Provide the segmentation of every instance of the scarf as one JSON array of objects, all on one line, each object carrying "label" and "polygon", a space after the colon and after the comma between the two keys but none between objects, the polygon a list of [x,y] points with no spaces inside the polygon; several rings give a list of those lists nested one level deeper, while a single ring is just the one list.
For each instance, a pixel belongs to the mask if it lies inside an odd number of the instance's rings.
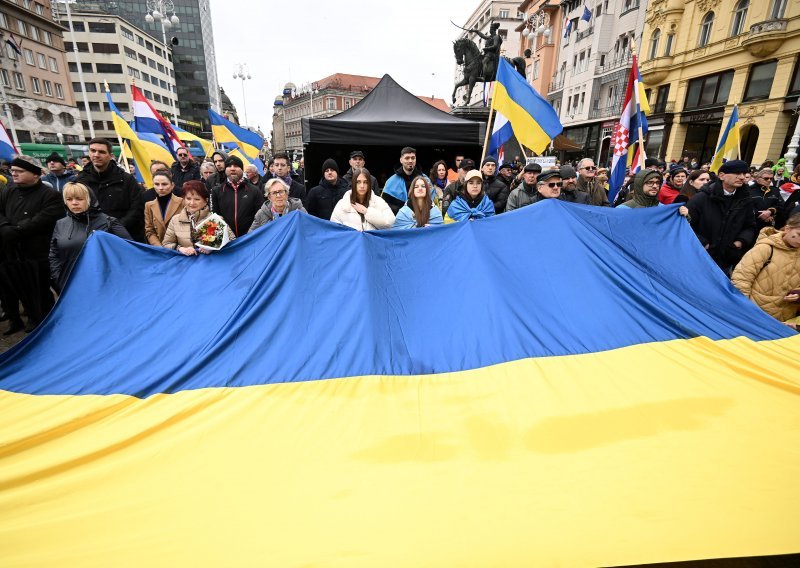
[{"label": "scarf", "polygon": [[434,185],[442,189],[443,189],[448,185],[448,181],[446,178],[442,179],[435,179],[434,181]]},{"label": "scarf", "polygon": [[289,187],[291,187],[293,180],[290,174],[286,174],[288,175],[284,177],[280,177],[276,176],[277,177],[283,181]]},{"label": "scarf", "polygon": [[481,201],[474,208],[470,208],[470,206],[462,196],[458,196],[455,201],[451,203],[447,211],[447,215],[457,222],[473,219],[479,219],[491,216],[495,214],[494,205],[488,196],[484,195]]}]

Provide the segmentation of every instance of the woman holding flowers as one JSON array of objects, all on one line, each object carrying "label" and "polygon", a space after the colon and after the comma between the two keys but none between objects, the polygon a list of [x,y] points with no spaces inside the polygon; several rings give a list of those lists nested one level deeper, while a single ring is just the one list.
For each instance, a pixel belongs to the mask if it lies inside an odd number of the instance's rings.
[{"label": "woman holding flowers", "polygon": [[[184,209],[170,220],[162,242],[162,246],[179,252],[188,256],[198,255],[198,251],[206,255],[209,251],[205,249],[198,249],[194,244],[200,239],[196,228],[211,214],[208,206],[209,192],[204,183],[196,180],[192,180],[184,183],[182,188]],[[229,227],[225,227],[230,241],[235,238]]]}]

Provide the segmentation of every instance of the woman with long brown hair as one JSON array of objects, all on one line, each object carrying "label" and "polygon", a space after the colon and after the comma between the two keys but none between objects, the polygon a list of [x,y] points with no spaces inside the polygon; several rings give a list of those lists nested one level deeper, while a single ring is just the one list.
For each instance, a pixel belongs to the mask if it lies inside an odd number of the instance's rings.
[{"label": "woman with long brown hair", "polygon": [[336,205],[329,220],[333,222],[345,225],[360,231],[391,228],[395,220],[395,216],[387,203],[373,191],[370,172],[365,168],[353,170],[353,188],[345,193],[341,200]]},{"label": "woman with long brown hair", "polygon": [[425,177],[420,175],[413,179],[410,185],[407,202],[398,212],[393,229],[405,229],[420,228],[443,224],[443,218],[439,209],[433,204],[432,195],[432,189],[430,183]]},{"label": "woman with long brown hair", "polygon": [[710,182],[711,178],[709,173],[701,169],[696,169],[691,172],[681,188],[680,192],[673,201],[673,203],[687,203],[702,187]]},{"label": "woman with long brown hair", "polygon": [[444,190],[449,183],[448,178],[447,165],[444,160],[440,160],[433,164],[430,173],[430,180],[436,193],[435,200],[437,202],[441,202],[442,200]]}]

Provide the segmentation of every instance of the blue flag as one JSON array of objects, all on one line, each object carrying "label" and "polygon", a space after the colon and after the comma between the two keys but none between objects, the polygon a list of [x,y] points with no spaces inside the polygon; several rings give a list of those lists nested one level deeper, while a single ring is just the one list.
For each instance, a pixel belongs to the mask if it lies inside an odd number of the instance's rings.
[{"label": "blue flag", "polygon": [[592,16],[592,13],[590,9],[584,4],[583,9],[583,13],[580,19],[589,22]]}]

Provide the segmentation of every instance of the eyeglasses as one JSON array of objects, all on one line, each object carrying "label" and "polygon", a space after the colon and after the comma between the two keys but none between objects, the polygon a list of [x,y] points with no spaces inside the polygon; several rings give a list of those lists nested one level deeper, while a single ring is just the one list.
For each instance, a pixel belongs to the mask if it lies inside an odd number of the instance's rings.
[{"label": "eyeglasses", "polygon": [[597,168],[596,166],[588,166],[586,167],[585,167],[580,168],[586,170],[590,171],[594,171],[598,169]]},{"label": "eyeglasses", "polygon": [[177,156],[180,157],[186,157],[189,155],[186,153],[178,153]]},{"label": "eyeglasses", "polygon": [[286,193],[286,190],[278,190],[274,191],[271,191],[267,194],[270,196],[278,196],[282,195]]},{"label": "eyeglasses", "polygon": [[656,179],[652,180],[649,180],[643,183],[645,184],[642,185],[646,185],[653,186],[657,187],[661,185],[659,181]]},{"label": "eyeglasses", "polygon": [[550,187],[550,188],[554,188],[558,187],[558,188],[562,187],[563,183],[561,182],[550,182],[546,183],[542,182],[542,185],[546,185]]}]

